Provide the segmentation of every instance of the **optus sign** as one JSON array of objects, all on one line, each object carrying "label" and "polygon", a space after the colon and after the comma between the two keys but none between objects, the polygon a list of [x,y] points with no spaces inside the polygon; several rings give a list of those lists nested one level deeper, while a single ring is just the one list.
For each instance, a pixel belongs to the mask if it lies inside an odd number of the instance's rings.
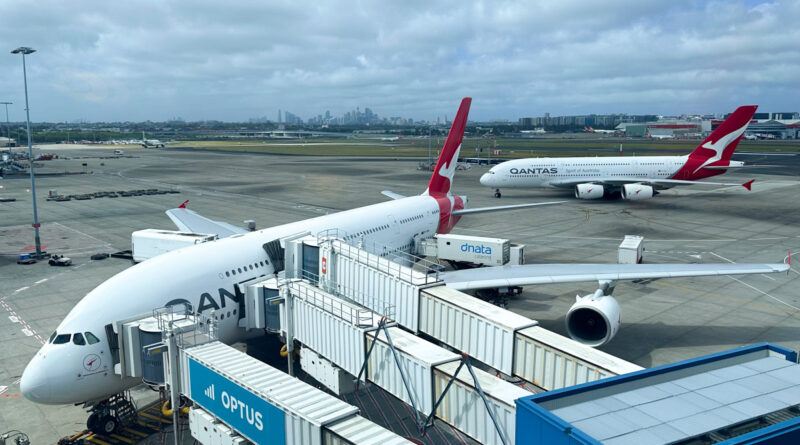
[{"label": "optus sign", "polygon": [[195,402],[233,428],[248,439],[258,444],[285,445],[285,413],[265,400],[191,358],[189,358],[190,398]]}]

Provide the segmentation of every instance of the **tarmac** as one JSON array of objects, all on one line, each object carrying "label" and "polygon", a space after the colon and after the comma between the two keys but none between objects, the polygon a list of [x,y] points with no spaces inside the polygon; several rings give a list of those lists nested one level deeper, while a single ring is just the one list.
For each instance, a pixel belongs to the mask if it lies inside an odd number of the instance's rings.
[{"label": "tarmac", "polygon": [[[12,175],[0,180],[0,198],[17,198],[12,202],[0,202],[0,352],[0,431],[18,429],[30,435],[32,444],[51,443],[85,429],[86,414],[80,406],[48,406],[31,403],[19,394],[19,379],[26,364],[75,303],[104,280],[132,265],[124,259],[90,260],[92,254],[130,249],[130,232],[147,228],[176,229],[164,212],[188,199],[190,208],[207,217],[236,224],[252,218],[262,228],[383,201],[382,189],[410,196],[424,191],[431,173],[417,170],[417,159],[307,157],[172,150],[152,150],[124,147],[125,157],[114,157],[113,148],[60,150],[56,160],[42,162],[36,173],[52,173],[37,178],[37,198],[42,241],[48,252],[72,257],[72,266],[60,268],[41,262],[31,265],[16,265],[17,256],[34,244],[29,177]],[[793,192],[800,183],[800,155],[757,156],[774,167],[733,172],[714,179],[737,183],[756,178],[752,192],[740,187],[691,186],[668,190],[649,200],[635,202],[615,200],[578,201],[570,191],[506,189],[499,200],[477,182],[485,167],[456,172],[453,192],[470,197],[467,207],[566,200],[561,204],[507,212],[463,216],[453,233],[507,238],[526,245],[527,263],[614,263],[624,234],[644,235],[646,263],[782,262],[788,251],[800,252],[800,210]],[[622,326],[614,340],[600,349],[641,366],[651,367],[759,342],[771,342],[797,351],[800,347],[800,270],[796,265],[786,274],[708,277],[619,282],[614,293],[622,308]],[[508,309],[535,320],[546,328],[565,336],[564,318],[576,295],[592,294],[597,286],[591,282],[529,287],[508,302]],[[47,202],[48,191],[64,195],[140,189],[174,190],[180,193]],[[155,400],[157,395],[146,388],[132,394],[141,407]],[[424,443],[443,443],[431,435]],[[382,416],[370,412],[367,416],[379,421]],[[455,440],[444,434],[442,441]]]}]

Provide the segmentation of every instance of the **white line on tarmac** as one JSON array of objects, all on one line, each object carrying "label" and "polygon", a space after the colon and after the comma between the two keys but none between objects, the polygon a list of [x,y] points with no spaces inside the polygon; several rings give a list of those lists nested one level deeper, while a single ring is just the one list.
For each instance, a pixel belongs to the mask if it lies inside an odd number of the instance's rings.
[{"label": "white line on tarmac", "polygon": [[795,310],[796,311],[800,312],[800,308],[797,307],[783,301],[782,300],[767,293],[732,276],[727,276],[730,278],[756,291],[777,301],[780,303],[785,305]]},{"label": "white line on tarmac", "polygon": [[35,282],[35,284],[40,284],[44,282],[48,281],[49,278],[45,278]]},{"label": "white line on tarmac", "polygon": [[18,293],[23,291],[29,288],[31,286],[27,286],[20,288],[14,291],[14,293]]},{"label": "white line on tarmac", "polygon": [[[722,256],[717,254],[713,252],[708,252],[710,253],[715,256],[716,256],[721,259],[729,262],[730,263],[735,263],[735,262]],[[773,281],[777,281],[775,279],[765,274],[760,274],[761,276],[769,279]]]}]

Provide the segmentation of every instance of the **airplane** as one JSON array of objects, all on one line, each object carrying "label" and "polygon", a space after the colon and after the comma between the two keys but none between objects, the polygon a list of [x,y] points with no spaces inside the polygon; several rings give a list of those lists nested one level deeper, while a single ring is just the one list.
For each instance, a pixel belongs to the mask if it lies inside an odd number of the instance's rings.
[{"label": "airplane", "polygon": [[501,198],[500,188],[526,188],[533,187],[572,188],[577,199],[598,199],[620,193],[622,198],[628,200],[641,200],[651,198],[661,190],[684,185],[742,186],[750,190],[753,180],[740,184],[697,181],[724,173],[729,169],[745,167],[743,162],[730,159],[758,106],[741,106],[688,155],[678,156],[598,157],[532,158],[507,161],[493,167],[480,178],[481,185],[495,188],[495,197]]},{"label": "airplane", "polygon": [[160,141],[156,139],[146,139],[144,130],[143,132],[142,130],[142,139],[140,142],[143,148],[164,148],[165,144]]},{"label": "airplane", "polygon": [[546,134],[546,130],[543,128],[536,128],[532,130],[521,130],[520,133],[523,134],[532,134],[537,135]]},{"label": "airplane", "polygon": [[[466,209],[467,197],[452,194],[451,189],[471,99],[463,98],[426,190],[418,196],[404,196],[388,191],[381,192],[392,200],[345,211],[254,231],[205,218],[182,205],[166,212],[181,231],[218,234],[220,239],[171,251],[141,262],[111,277],[91,291],[76,304],[25,368],[20,383],[20,390],[27,399],[41,404],[84,404],[92,411],[86,424],[90,430],[106,434],[114,431],[120,422],[112,414],[109,400],[142,383],[141,379],[122,377],[115,374],[109,332],[113,323],[160,307],[189,302],[198,314],[213,312],[220,341],[228,344],[263,335],[259,330],[246,331],[238,327],[238,320],[246,316],[238,304],[242,296],[239,284],[255,278],[274,276],[279,271],[263,247],[266,243],[301,233],[318,234],[332,229],[343,235],[345,242],[356,243],[375,254],[386,257],[396,252],[410,252],[415,241],[450,232],[462,217],[478,213],[525,208],[556,203],[535,203]],[[598,281],[603,289],[577,302],[570,331],[585,336],[585,341],[600,344],[612,339],[619,326],[619,306],[610,294],[617,279],[783,272],[789,269],[785,264],[693,264],[689,265],[572,264],[551,266],[542,274],[535,269],[487,268],[489,278],[449,276],[445,284],[460,289],[491,288],[498,279],[514,285],[584,281]]]},{"label": "airplane", "polygon": [[653,134],[649,132],[649,129],[647,132],[647,137],[653,139],[657,139],[661,140],[664,139],[674,139],[674,135],[670,134]]},{"label": "airplane", "polygon": [[613,130],[595,129],[590,126],[584,126],[584,132],[594,133],[603,134],[616,134],[618,130]]},{"label": "airplane", "polygon": [[385,137],[381,138],[381,141],[388,142],[394,142],[398,141],[403,137],[401,136],[394,136],[392,137]]}]

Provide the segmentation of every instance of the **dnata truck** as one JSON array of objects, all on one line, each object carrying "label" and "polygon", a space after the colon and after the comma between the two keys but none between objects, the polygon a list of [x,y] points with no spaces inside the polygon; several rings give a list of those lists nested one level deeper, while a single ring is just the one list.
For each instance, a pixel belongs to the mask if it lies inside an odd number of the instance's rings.
[{"label": "dnata truck", "polygon": [[455,264],[479,266],[497,266],[511,264],[524,264],[524,245],[514,244],[507,239],[479,237],[451,234],[440,234],[419,243],[418,254],[426,256],[436,257],[441,260],[445,260]]}]

